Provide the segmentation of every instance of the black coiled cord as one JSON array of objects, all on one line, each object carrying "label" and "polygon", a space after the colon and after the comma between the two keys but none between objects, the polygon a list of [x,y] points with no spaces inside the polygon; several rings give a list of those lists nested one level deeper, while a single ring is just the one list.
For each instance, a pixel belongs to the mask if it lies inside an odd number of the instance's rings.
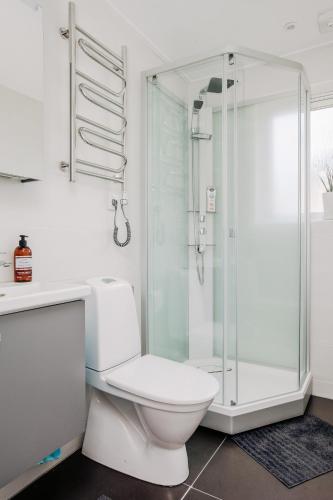
[{"label": "black coiled cord", "polygon": [[120,247],[124,247],[128,245],[131,239],[131,229],[129,221],[125,214],[123,206],[124,202],[124,200],[120,200],[120,204],[123,216],[125,220],[125,222],[127,234],[125,241],[121,242],[118,239],[118,227],[116,221],[117,212],[118,208],[118,201],[114,199],[113,198],[112,203],[115,208],[114,225],[113,238],[116,245]]}]

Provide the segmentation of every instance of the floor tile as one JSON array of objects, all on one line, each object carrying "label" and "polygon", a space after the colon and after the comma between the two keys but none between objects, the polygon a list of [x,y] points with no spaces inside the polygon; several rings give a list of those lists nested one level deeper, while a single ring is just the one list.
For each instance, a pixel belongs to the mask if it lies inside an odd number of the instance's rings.
[{"label": "floor tile", "polygon": [[184,500],[223,500],[221,499],[217,499],[217,497],[214,497],[210,495],[195,489],[193,489],[191,488],[184,498]]},{"label": "floor tile", "polygon": [[[306,412],[310,414],[314,415],[329,423],[333,426],[333,400],[323,398],[314,396],[312,396],[308,405]],[[333,499],[333,494],[332,497]]]},{"label": "floor tile", "polygon": [[163,487],[144,482],[108,468],[93,461],[85,457],[79,452],[77,452],[54,469],[16,496],[14,500],[96,500],[103,495],[113,500],[180,500],[187,490],[186,486],[182,485],[174,487]]},{"label": "floor tile", "polygon": [[287,488],[230,440],[227,440],[215,455],[198,479],[194,484],[195,487],[225,500],[332,500],[333,496],[333,473],[329,473],[302,484],[291,489]]},{"label": "floor tile", "polygon": [[191,484],[204,466],[208,461],[221,443],[225,437],[223,433],[200,426],[187,443],[186,445],[188,454],[190,474],[184,483]]}]

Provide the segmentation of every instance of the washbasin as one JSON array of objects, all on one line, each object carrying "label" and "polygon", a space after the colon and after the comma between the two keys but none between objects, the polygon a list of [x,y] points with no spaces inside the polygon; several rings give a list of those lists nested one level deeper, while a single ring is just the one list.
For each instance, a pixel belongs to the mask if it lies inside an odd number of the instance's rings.
[{"label": "washbasin", "polygon": [[7,282],[5,283],[0,283],[0,315],[56,304],[82,299],[90,294],[90,287],[84,284],[63,282],[50,282],[44,283],[40,282],[22,283]]},{"label": "washbasin", "polygon": [[6,297],[16,297],[27,294],[35,292],[40,288],[40,282],[22,283],[9,282],[7,283],[0,283],[0,300]]}]

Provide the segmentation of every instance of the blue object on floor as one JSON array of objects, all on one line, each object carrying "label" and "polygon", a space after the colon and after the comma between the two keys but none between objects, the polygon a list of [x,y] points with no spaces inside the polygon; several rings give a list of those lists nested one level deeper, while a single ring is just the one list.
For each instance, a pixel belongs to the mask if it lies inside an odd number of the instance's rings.
[{"label": "blue object on floor", "polygon": [[42,459],[38,464],[43,464],[59,459],[61,456],[61,448],[58,448],[53,452]]}]

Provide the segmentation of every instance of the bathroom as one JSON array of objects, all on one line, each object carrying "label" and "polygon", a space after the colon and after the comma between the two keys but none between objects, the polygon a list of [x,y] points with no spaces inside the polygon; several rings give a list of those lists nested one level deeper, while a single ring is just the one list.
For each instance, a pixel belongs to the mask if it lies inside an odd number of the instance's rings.
[{"label": "bathroom", "polygon": [[[8,111],[9,99],[0,99],[1,154],[0,179],[0,499],[132,499],[205,500],[282,499],[331,499],[333,487],[333,383],[332,296],[333,204],[319,177],[329,186],[333,108],[333,4],[331,0],[281,2],[209,1],[205,8],[198,1],[166,2],[147,0],[1,0],[2,28],[0,87],[39,103],[39,116],[24,115],[23,106]],[[259,442],[276,429],[283,429],[282,456],[293,473],[288,479],[281,465],[267,464],[258,451]],[[32,252],[32,282],[16,283],[18,244],[23,233]],[[148,418],[156,423],[155,432],[177,434],[177,441],[157,446],[147,429]],[[155,392],[157,404],[147,409],[180,418],[171,422],[141,412],[149,391]],[[140,434],[120,426],[115,413],[109,410],[111,397]],[[298,425],[291,433],[309,437],[304,450],[289,449],[291,435],[285,425]],[[113,338],[104,330],[103,344],[96,345],[100,324],[109,322]],[[176,393],[183,410],[172,413],[168,405]],[[112,366],[112,384],[97,375]],[[128,402],[125,396],[141,380],[144,384]],[[75,67],[105,88],[76,75]],[[274,434],[267,447],[280,445]],[[255,437],[247,448],[246,436]],[[136,365],[138,372],[125,371]],[[122,126],[116,135],[109,131]],[[108,94],[109,87],[120,95]],[[90,147],[96,141],[102,148]]]}]

